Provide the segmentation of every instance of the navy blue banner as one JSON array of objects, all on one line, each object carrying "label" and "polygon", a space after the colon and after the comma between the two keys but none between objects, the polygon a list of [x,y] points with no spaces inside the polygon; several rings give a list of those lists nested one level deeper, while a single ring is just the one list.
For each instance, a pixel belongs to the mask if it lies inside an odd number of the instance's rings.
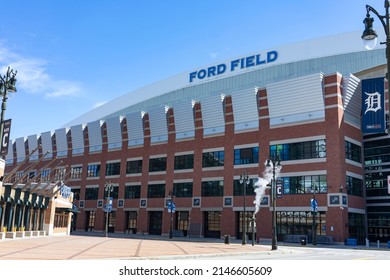
[{"label": "navy blue banner", "polygon": [[1,147],[0,156],[2,157],[7,155],[8,153],[8,147],[10,135],[11,123],[11,119],[9,119],[4,121],[3,122],[3,133],[1,141]]},{"label": "navy blue banner", "polygon": [[375,133],[381,133],[385,132],[386,128],[385,123],[385,107],[384,84],[384,77],[378,78],[362,80],[362,131],[364,134]]}]

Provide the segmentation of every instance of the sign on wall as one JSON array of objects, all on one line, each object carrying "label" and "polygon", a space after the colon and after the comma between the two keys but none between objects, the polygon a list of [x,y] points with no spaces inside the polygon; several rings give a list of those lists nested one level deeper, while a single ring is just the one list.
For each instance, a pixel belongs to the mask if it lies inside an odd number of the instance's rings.
[{"label": "sign on wall", "polygon": [[389,195],[390,193],[390,175],[388,175],[387,178],[388,192]]},{"label": "sign on wall", "polygon": [[385,132],[386,128],[385,115],[385,107],[384,84],[384,77],[380,78],[368,79],[362,81],[362,131],[364,134],[375,133],[381,133]]},{"label": "sign on wall", "polygon": [[8,153],[8,147],[10,135],[11,123],[11,119],[9,119],[2,122],[4,123],[3,130],[3,135],[1,141],[1,156],[6,156]]}]

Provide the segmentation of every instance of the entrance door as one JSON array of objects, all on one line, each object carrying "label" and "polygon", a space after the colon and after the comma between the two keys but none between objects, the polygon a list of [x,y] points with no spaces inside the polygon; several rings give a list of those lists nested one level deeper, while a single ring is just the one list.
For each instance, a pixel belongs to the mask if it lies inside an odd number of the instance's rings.
[{"label": "entrance door", "polygon": [[152,235],[161,235],[162,231],[162,211],[150,211],[149,214],[149,234]]},{"label": "entrance door", "polygon": [[213,211],[209,212],[204,212],[204,219],[205,223],[204,228],[204,237],[213,238],[220,238],[221,236],[221,229],[220,231],[221,225],[221,212],[219,211]]},{"label": "entrance door", "polygon": [[94,211],[86,211],[85,214],[86,219],[85,226],[85,231],[91,231],[93,230],[95,226],[96,212]]},{"label": "entrance door", "polygon": [[116,213],[117,212],[114,211],[110,212],[108,216],[109,216],[108,225],[108,232],[112,233],[115,232],[115,227],[116,217]]}]

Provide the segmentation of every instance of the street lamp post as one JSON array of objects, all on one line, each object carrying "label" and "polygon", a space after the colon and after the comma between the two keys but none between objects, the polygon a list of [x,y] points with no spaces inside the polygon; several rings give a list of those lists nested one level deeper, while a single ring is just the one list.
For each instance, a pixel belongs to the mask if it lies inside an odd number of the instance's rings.
[{"label": "street lamp post", "polygon": [[251,243],[253,247],[254,245],[255,235],[255,231],[256,227],[255,224],[256,224],[255,220],[256,220],[255,214],[253,214],[251,220],[251,228],[252,232]]},{"label": "street lamp post", "polygon": [[[386,42],[380,44],[386,44],[386,49],[387,69],[386,78],[389,84],[390,66],[390,35],[389,12],[390,4],[389,0],[385,0],[384,3],[385,11],[385,15],[380,15],[374,8],[369,5],[366,5],[366,12],[367,10],[366,18],[362,21],[365,25],[365,29],[361,37],[362,38],[366,48],[370,50],[374,48],[376,44],[378,36],[376,32],[373,28],[373,23],[374,19],[370,16],[370,12],[372,12],[378,17],[382,24],[384,28],[386,36]],[[388,99],[390,102],[390,89],[388,92]],[[389,109],[390,111],[390,106]]]},{"label": "street lamp post", "polygon": [[170,224],[169,239],[172,239],[173,237],[173,214],[175,210],[175,208],[173,200],[174,193],[173,192],[169,192],[169,198],[170,198],[168,206],[168,210],[170,213]]},{"label": "street lamp post", "polygon": [[[6,105],[8,96],[7,97],[7,92],[16,92],[16,86],[15,88],[16,80],[15,76],[16,78],[17,71],[14,72],[9,66],[7,72],[4,76],[0,76],[0,93],[2,96],[2,105],[1,109],[0,126],[0,141],[3,141],[4,127],[4,114],[6,109]],[[1,154],[0,157],[3,158],[4,154]]]},{"label": "street lamp post", "polygon": [[313,198],[311,200],[311,206],[313,214],[312,229],[312,245],[317,245],[316,230],[316,215],[318,207],[318,204],[315,196],[317,188],[316,187],[312,187]]},{"label": "street lamp post", "polygon": [[271,249],[273,250],[277,250],[277,240],[276,211],[276,171],[281,169],[280,159],[276,156],[277,157],[272,157],[268,159],[266,165],[268,168],[272,168],[272,180],[271,184],[272,202],[272,242]]},{"label": "street lamp post", "polygon": [[249,177],[245,172],[241,175],[240,176],[240,184],[243,185],[244,202],[243,205],[244,207],[243,212],[243,216],[242,235],[242,245],[245,245],[246,243],[246,223],[247,225],[246,216],[246,189],[248,184],[249,186],[250,182]]},{"label": "street lamp post", "polygon": [[105,237],[108,237],[108,232],[109,216],[110,211],[111,213],[112,208],[112,204],[111,193],[114,189],[113,185],[111,183],[107,183],[105,186],[105,192],[107,193],[106,200],[105,210],[106,214],[105,231]]}]

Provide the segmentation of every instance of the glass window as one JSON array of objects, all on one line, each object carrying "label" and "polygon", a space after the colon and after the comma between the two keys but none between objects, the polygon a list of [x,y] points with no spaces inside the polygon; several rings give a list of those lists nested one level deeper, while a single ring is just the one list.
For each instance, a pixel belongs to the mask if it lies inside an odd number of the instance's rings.
[{"label": "glass window", "polygon": [[194,155],[192,154],[187,154],[189,155],[185,155],[175,156],[174,161],[174,170],[193,169],[194,163]]},{"label": "glass window", "polygon": [[142,173],[142,160],[134,160],[132,161],[127,161],[126,168],[126,174],[133,174]]},{"label": "glass window", "polygon": [[106,166],[106,176],[116,175],[120,175],[120,162],[115,162],[113,163],[107,163]]},{"label": "glass window", "polygon": [[49,181],[50,177],[51,171],[50,169],[44,169],[43,171],[42,169],[41,176],[41,180],[42,182]]},{"label": "glass window", "polygon": [[125,186],[125,199],[136,199],[140,198],[140,194],[141,186],[139,185],[135,185],[131,186]]},{"label": "glass window", "polygon": [[254,148],[250,148],[236,149],[234,151],[234,164],[237,165],[249,164],[258,163],[259,157],[259,148],[257,147],[252,147]]},{"label": "glass window", "polygon": [[211,167],[224,166],[224,151],[217,151],[213,152],[207,152],[203,153],[202,158],[202,167]]},{"label": "glass window", "polygon": [[[240,183],[240,180],[238,179],[233,181],[233,195],[236,196],[243,196],[244,194],[244,183]],[[250,179],[250,183],[246,185],[246,195],[254,195],[254,187],[255,179]]]},{"label": "glass window", "polygon": [[148,192],[147,197],[150,198],[164,198],[165,194],[165,184],[155,184],[151,185],[148,185]]},{"label": "glass window", "polygon": [[110,189],[110,193],[107,192],[109,191],[105,189],[104,192],[104,198],[111,197],[114,199],[118,199],[118,195],[119,187],[117,186],[113,186],[111,190]]},{"label": "glass window", "polygon": [[82,177],[82,166],[77,166],[79,167],[71,167],[71,179],[78,179]]},{"label": "glass window", "polygon": [[58,168],[54,170],[54,179],[55,181],[64,180],[65,178],[66,172],[66,168]]},{"label": "glass window", "polygon": [[202,182],[202,195],[203,197],[216,196],[223,196],[224,182],[222,181],[205,181],[207,182]]},{"label": "glass window", "polygon": [[149,160],[149,172],[157,172],[166,171],[166,157],[161,157],[163,158],[153,158]]},{"label": "glass window", "polygon": [[191,182],[186,182],[182,183],[174,183],[173,186],[173,191],[175,196],[178,197],[192,197],[193,187],[193,183]]},{"label": "glass window", "polygon": [[99,177],[100,175],[100,169],[101,165],[99,164],[91,164],[93,165],[88,165],[87,172],[87,177]]},{"label": "glass window", "polygon": [[362,162],[361,155],[361,147],[357,145],[347,141],[345,141],[345,147],[346,159],[361,163]]},{"label": "glass window", "polygon": [[99,188],[86,188],[85,196],[85,200],[94,200],[98,199],[98,196]]},{"label": "glass window", "polygon": [[310,176],[303,176],[287,177],[283,177],[283,194],[308,194],[313,193],[314,190],[317,193],[327,193],[327,186],[326,175],[314,175]]},{"label": "glass window", "polygon": [[295,143],[286,144],[270,145],[270,156],[274,157],[278,156],[280,160],[284,161],[291,160],[309,159],[316,158],[326,158],[326,140],[314,140],[316,141],[311,141]]},{"label": "glass window", "polygon": [[363,180],[349,176],[347,176],[346,181],[347,192],[348,194],[362,197],[363,195]]}]

